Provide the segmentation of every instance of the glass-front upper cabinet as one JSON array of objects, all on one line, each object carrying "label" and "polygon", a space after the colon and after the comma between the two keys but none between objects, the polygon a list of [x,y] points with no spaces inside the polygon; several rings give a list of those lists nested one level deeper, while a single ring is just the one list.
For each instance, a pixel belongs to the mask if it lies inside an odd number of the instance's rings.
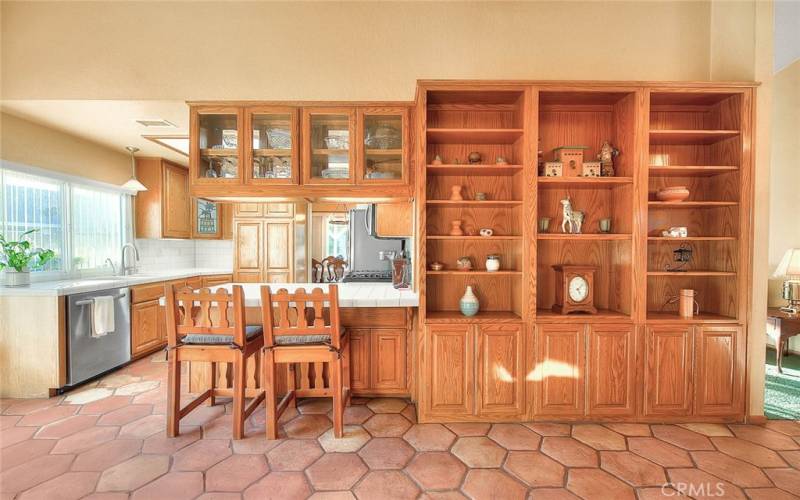
[{"label": "glass-front upper cabinet", "polygon": [[242,112],[239,108],[227,107],[201,107],[192,109],[191,118],[191,129],[190,137],[194,139],[191,144],[190,161],[192,165],[193,174],[199,183],[239,183],[241,179],[240,161],[242,148],[241,147],[240,126],[242,122]]},{"label": "glass-front upper cabinet", "polygon": [[353,168],[355,161],[353,145],[355,136],[355,122],[356,114],[354,108],[304,108],[303,113],[303,180],[305,184],[344,184],[353,183],[354,178]]},{"label": "glass-front upper cabinet", "polygon": [[298,166],[298,144],[297,109],[289,107],[256,107],[247,109],[247,127],[249,141],[246,148],[249,154],[248,163],[250,167],[245,173],[246,182],[254,184],[295,184],[299,183]]},{"label": "glass-front upper cabinet", "polygon": [[408,108],[361,108],[358,112],[358,134],[359,156],[357,178],[357,183],[400,183],[407,182],[407,154]]}]

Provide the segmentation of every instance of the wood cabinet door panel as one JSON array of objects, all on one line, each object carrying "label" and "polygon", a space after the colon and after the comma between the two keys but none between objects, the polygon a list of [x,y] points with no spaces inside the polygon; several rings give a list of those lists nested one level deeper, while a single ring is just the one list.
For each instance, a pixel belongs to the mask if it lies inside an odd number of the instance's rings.
[{"label": "wood cabinet door panel", "polygon": [[426,394],[428,413],[444,415],[472,415],[474,407],[474,333],[471,325],[432,325],[427,327],[428,345],[426,364],[427,381],[421,388]]},{"label": "wood cabinet door panel", "polygon": [[379,390],[406,390],[406,329],[374,329],[370,331],[371,341],[370,369],[371,389]]},{"label": "wood cabinet door panel", "polygon": [[288,269],[291,265],[292,260],[293,240],[292,234],[293,224],[291,221],[268,221],[264,223],[265,229],[265,242],[266,254],[265,267],[268,269]]},{"label": "wood cabinet door panel", "polygon": [[234,211],[233,216],[238,218],[245,217],[262,217],[264,212],[264,203],[236,203],[233,205]]},{"label": "wood cabinet door panel", "polygon": [[165,318],[161,312],[158,300],[134,304],[131,309],[131,354],[134,356],[153,350],[163,344],[164,340],[164,328],[160,328],[160,318]]},{"label": "wood cabinet door panel", "polygon": [[399,203],[380,203],[376,204],[375,223],[375,231],[378,236],[383,237],[409,237],[413,236],[413,206],[411,202],[401,202]]},{"label": "wood cabinet door panel", "polygon": [[697,415],[737,415],[743,412],[743,376],[744,368],[743,329],[738,326],[705,326],[698,328],[695,339],[695,411]]},{"label": "wood cabinet door panel", "polygon": [[354,390],[364,390],[369,389],[370,351],[370,337],[368,329],[349,329],[348,333],[350,337],[350,355],[351,387]]},{"label": "wood cabinet door panel", "polygon": [[593,415],[633,415],[635,411],[635,360],[636,356],[635,341],[635,327],[630,324],[619,324],[617,325],[591,325],[589,331],[589,358],[588,363],[589,405],[588,414]]},{"label": "wood cabinet door panel", "polygon": [[534,378],[539,380],[538,413],[548,415],[582,415],[584,411],[585,330],[584,325],[538,325],[537,340],[537,365],[534,370]]},{"label": "wood cabinet door panel", "polygon": [[262,231],[263,227],[261,221],[248,221],[235,221],[234,228],[235,237],[234,264],[235,280],[240,281],[242,276],[246,276],[251,277],[258,276],[258,279],[253,281],[260,281],[263,258],[262,241]]},{"label": "wood cabinet door panel", "polygon": [[645,337],[645,365],[643,389],[644,393],[644,415],[649,416],[681,416],[690,414],[692,405],[691,396],[692,364],[694,342],[692,336],[693,331],[692,327],[678,325],[676,326],[651,326],[646,328]]},{"label": "wood cabinet door panel", "polygon": [[525,374],[524,369],[524,338],[522,325],[516,324],[480,325],[477,341],[478,411],[482,415],[499,415],[510,416],[524,413]]},{"label": "wood cabinet door panel", "polygon": [[290,217],[294,216],[294,203],[267,203],[265,209],[265,216],[280,217]]},{"label": "wood cabinet door panel", "polygon": [[189,191],[189,172],[185,168],[164,162],[164,180],[162,216],[163,220],[163,236],[170,238],[190,238],[192,226],[191,220],[192,212]]}]

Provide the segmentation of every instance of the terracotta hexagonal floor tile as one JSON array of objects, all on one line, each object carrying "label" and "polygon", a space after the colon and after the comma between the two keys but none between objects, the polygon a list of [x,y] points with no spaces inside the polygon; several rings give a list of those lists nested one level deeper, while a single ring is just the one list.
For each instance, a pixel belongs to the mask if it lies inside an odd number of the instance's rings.
[{"label": "terracotta hexagonal floor tile", "polygon": [[108,412],[101,416],[97,423],[99,425],[117,425],[121,426],[129,423],[151,414],[153,409],[153,405],[136,405],[134,404]]},{"label": "terracotta hexagonal floor tile", "polygon": [[332,408],[332,402],[331,398],[307,398],[298,401],[296,407],[299,413],[304,414],[327,414]]},{"label": "terracotta hexagonal floor tile", "polygon": [[769,480],[760,469],[746,462],[742,461],[720,452],[712,451],[700,451],[691,453],[697,467],[716,476],[728,481],[741,487],[767,487],[772,486]]},{"label": "terracotta hexagonal floor tile", "polygon": [[5,469],[0,475],[0,493],[9,494],[12,498],[14,493],[21,492],[53,478],[67,472],[73,459],[72,455],[45,455],[28,461],[10,469]]},{"label": "terracotta hexagonal floor tile", "polygon": [[475,469],[468,472],[462,488],[463,492],[473,499],[489,499],[502,498],[505,500],[524,499],[526,495],[526,488],[519,482],[504,472],[496,469]]},{"label": "terracotta hexagonal floor tile", "polygon": [[745,497],[741,489],[732,484],[701,470],[693,468],[676,468],[674,469],[668,469],[667,472],[671,486],[680,492],[697,499],[706,498],[744,499]]},{"label": "terracotta hexagonal floor tile", "polygon": [[638,500],[662,500],[666,498],[687,499],[688,497],[682,494],[673,488],[664,486],[659,487],[643,488],[637,490]]},{"label": "terracotta hexagonal floor tile", "polygon": [[100,474],[96,472],[67,472],[26,491],[19,497],[21,500],[38,499],[57,499],[61,500],[78,499],[82,498],[93,491],[98,478]]},{"label": "terracotta hexagonal floor tile", "polygon": [[789,420],[767,420],[764,426],[768,429],[785,434],[791,436],[800,436],[800,422]]},{"label": "terracotta hexagonal floor tile", "polygon": [[74,415],[47,425],[43,427],[35,434],[35,438],[40,439],[60,439],[85,429],[92,427],[98,419],[98,416],[86,415]]},{"label": "terracotta hexagonal floor tile", "polygon": [[144,439],[159,432],[165,432],[166,428],[166,417],[163,415],[149,415],[129,423],[121,427],[119,434],[120,438],[127,438]]},{"label": "terracotta hexagonal floor tile", "polygon": [[167,472],[169,467],[169,457],[165,455],[139,455],[104,471],[101,476],[96,489],[97,492],[114,491],[130,491],[138,488],[152,481]]},{"label": "terracotta hexagonal floor tile", "polygon": [[766,472],[769,477],[774,483],[774,485],[795,495],[800,496],[800,472],[794,469],[784,468],[779,469],[766,469]]},{"label": "terracotta hexagonal floor tile", "polygon": [[324,455],[316,462],[306,469],[306,474],[310,482],[316,490],[343,490],[351,488],[368,470],[362,460],[355,453],[333,453]]},{"label": "terracotta hexagonal floor tile", "polygon": [[29,399],[12,401],[5,409],[3,413],[7,415],[26,415],[40,410],[58,405],[62,400],[62,398],[38,398],[36,399]]},{"label": "terracotta hexagonal floor tile", "polygon": [[759,467],[786,467],[786,462],[779,456],[777,452],[751,442],[731,437],[712,437],[711,440],[718,450],[726,454],[752,464]]},{"label": "terracotta hexagonal floor tile", "polygon": [[594,498],[613,498],[617,500],[627,499],[634,500],[635,496],[634,490],[628,485],[604,471],[599,469],[571,469],[568,474],[567,483],[567,487],[570,491],[583,498],[591,499]]},{"label": "terracotta hexagonal floor tile", "polygon": [[800,445],[790,437],[784,434],[762,427],[751,425],[731,425],[729,426],[736,436],[742,439],[747,440],[774,450],[793,450],[800,449]]},{"label": "terracotta hexagonal floor tile", "polygon": [[684,449],[693,451],[704,450],[713,450],[714,448],[710,440],[705,436],[681,427],[674,425],[652,425],[653,435],[657,438]]},{"label": "terracotta hexagonal floor tile", "polygon": [[113,390],[106,388],[93,388],[79,392],[70,394],[65,399],[65,404],[79,405],[94,402],[110,396],[113,394]]},{"label": "terracotta hexagonal floor tile", "polygon": [[709,423],[686,423],[682,424],[678,424],[679,426],[700,434],[710,437],[714,436],[719,437],[732,437],[733,435],[731,431],[723,424]]},{"label": "terracotta hexagonal floor tile", "polygon": [[261,455],[233,455],[212,467],[205,473],[205,491],[220,491],[237,492],[242,491],[257,480],[269,472],[265,456]]},{"label": "terracotta hexagonal floor tile", "polygon": [[402,469],[409,461],[415,452],[413,448],[400,438],[375,438],[368,442],[358,453],[370,469],[378,470],[389,469]]},{"label": "terracotta hexagonal floor tile", "polygon": [[574,439],[567,437],[544,437],[541,446],[541,451],[552,458],[569,467],[598,467],[598,458],[596,450],[581,443]]},{"label": "terracotta hexagonal floor tile", "polygon": [[529,496],[529,500],[579,500],[581,499],[564,488],[538,488],[531,491]]},{"label": "terracotta hexagonal floor tile", "polygon": [[106,398],[83,405],[78,412],[79,414],[96,415],[101,415],[129,405],[132,398],[129,396],[111,396]]},{"label": "terracotta hexagonal floor tile", "polygon": [[[56,444],[56,440],[32,440],[34,439],[20,442],[14,445],[3,448],[0,454],[0,471],[7,470],[41,456],[48,454]],[[0,439],[5,439],[4,434]]]},{"label": "terracotta hexagonal floor tile", "polygon": [[315,440],[285,440],[267,453],[267,458],[271,469],[277,471],[302,471],[324,454],[323,450]]},{"label": "terracotta hexagonal floor tile", "polygon": [[651,462],[637,455],[627,451],[602,451],[600,454],[601,468],[621,479],[636,487],[643,486],[658,486],[663,485],[666,481],[666,476],[662,467]]},{"label": "terracotta hexagonal floor tile", "polygon": [[172,470],[177,471],[204,471],[231,455],[232,453],[229,440],[215,439],[202,439],[180,450],[173,455],[173,463]]},{"label": "terracotta hexagonal floor tile", "polygon": [[0,430],[8,428],[14,427],[17,422],[22,418],[22,416],[14,415],[0,415]]},{"label": "terracotta hexagonal floor tile", "polygon": [[403,438],[419,451],[440,451],[447,450],[456,438],[456,436],[446,428],[440,424],[416,424],[402,436]]},{"label": "terracotta hexagonal floor tile", "polygon": [[529,429],[519,424],[506,423],[508,424],[493,424],[487,436],[508,450],[523,451],[530,451],[537,450],[541,441],[541,437],[537,434]]},{"label": "terracotta hexagonal floor tile", "polygon": [[572,437],[598,450],[626,450],[625,438],[618,433],[601,425],[595,424],[582,424],[578,425],[574,425],[572,429]]},{"label": "terracotta hexagonal floor tile", "polygon": [[313,414],[315,415],[301,415],[282,426],[288,437],[298,439],[316,438],[332,426],[331,420],[325,415]]},{"label": "terracotta hexagonal floor tile", "polygon": [[792,467],[797,468],[795,469],[800,469],[800,450],[792,450],[788,451],[778,451],[779,455]]},{"label": "terracotta hexagonal floor tile", "polygon": [[80,453],[115,438],[119,432],[119,428],[114,426],[106,427],[93,427],[80,431],[58,441],[50,453],[57,454],[67,454]]},{"label": "terracotta hexagonal floor tile", "polygon": [[405,409],[400,413],[409,420],[413,424],[418,423],[416,411],[416,406],[413,404],[408,404]]},{"label": "terracotta hexagonal floor tile", "polygon": [[340,438],[335,438],[333,428],[329,429],[318,438],[320,444],[326,452],[353,452],[357,451],[372,438],[362,426],[354,425],[347,425],[343,427],[343,436]]},{"label": "terracotta hexagonal floor tile", "polygon": [[[233,417],[230,413],[219,417],[207,423],[202,426],[203,439],[231,439],[233,435]],[[263,423],[260,429],[264,429]]]},{"label": "terracotta hexagonal floor tile", "polygon": [[387,413],[379,413],[372,417],[363,424],[364,428],[374,437],[401,437],[412,425],[406,418],[399,414]]},{"label": "terracotta hexagonal floor tile", "polygon": [[308,498],[310,500],[355,500],[355,497],[352,492],[348,490],[349,491],[326,491],[316,492]]},{"label": "terracotta hexagonal floor tile", "polygon": [[[365,405],[352,405],[345,408],[344,415],[344,425],[355,425],[362,424],[375,414]],[[329,418],[332,417],[329,413]]]},{"label": "terracotta hexagonal floor tile", "polygon": [[547,456],[537,451],[513,451],[508,454],[505,467],[508,471],[531,487],[559,487],[563,485],[565,469],[561,464]]},{"label": "terracotta hexagonal floor tile", "polygon": [[248,435],[243,439],[236,440],[232,440],[233,454],[265,454],[280,444],[281,440],[270,440],[266,439],[264,433],[260,432],[259,433]]},{"label": "terracotta hexagonal floor tile", "polygon": [[636,437],[647,437],[651,436],[650,426],[646,424],[626,423],[606,423],[605,426],[614,431],[625,436]]},{"label": "terracotta hexagonal floor tile", "polygon": [[48,407],[28,414],[17,422],[16,426],[43,426],[66,418],[73,415],[78,411],[78,406],[67,405]]},{"label": "terracotta hexagonal floor tile", "polygon": [[123,373],[115,373],[106,377],[105,377],[99,381],[98,386],[99,387],[115,388],[119,387],[136,382],[141,381],[141,377],[135,376],[129,374]]},{"label": "terracotta hexagonal floor tile", "polygon": [[760,488],[756,489],[746,489],[745,492],[750,500],[796,500],[797,497],[788,492],[778,488]]},{"label": "terracotta hexagonal floor tile", "polygon": [[193,410],[181,420],[181,424],[190,425],[192,426],[197,425],[201,426],[208,423],[217,418],[225,413],[225,406],[221,404],[218,404],[214,406],[201,406]]},{"label": "terracotta hexagonal floor tile", "polygon": [[524,425],[541,436],[555,437],[570,436],[571,432],[571,427],[569,424],[555,423],[547,423],[549,422],[539,423],[530,422],[522,424]]},{"label": "terracotta hexagonal floor tile", "polygon": [[373,471],[368,474],[353,491],[357,498],[367,500],[377,499],[396,500],[411,500],[417,498],[420,492],[417,486],[406,476],[398,471]]},{"label": "terracotta hexagonal floor tile", "polygon": [[464,464],[449,453],[445,452],[425,452],[415,456],[406,468],[406,472],[410,475],[426,490],[441,490],[458,488],[462,481],[466,470]]},{"label": "terracotta hexagonal floor tile", "polygon": [[130,500],[161,500],[167,498],[171,500],[187,500],[192,499],[203,493],[203,476],[201,472],[171,472],[162,476],[153,482],[144,486],[133,493]]},{"label": "terracotta hexagonal floor tile", "polygon": [[654,438],[640,437],[633,437],[628,439],[629,450],[655,463],[664,467],[692,467],[693,463],[688,453],[682,449]]},{"label": "terracotta hexagonal floor tile", "polygon": [[506,450],[487,437],[465,437],[459,438],[450,451],[470,468],[495,468],[500,467],[506,455]]},{"label": "terracotta hexagonal floor tile", "polygon": [[399,413],[403,411],[408,404],[405,400],[398,398],[377,398],[379,399],[374,399],[368,402],[367,405],[374,413]]},{"label": "terracotta hexagonal floor tile", "polygon": [[450,423],[444,424],[448,429],[460,437],[465,437],[486,436],[491,426],[489,423],[471,422],[466,422],[462,423]]},{"label": "terracotta hexagonal floor tile", "polygon": [[468,498],[462,493],[458,491],[426,491],[418,498],[421,500],[468,500]]},{"label": "terracotta hexagonal floor tile", "polygon": [[72,470],[77,471],[101,471],[125,461],[140,453],[142,446],[142,440],[112,440],[79,454],[72,465]]},{"label": "terracotta hexagonal floor tile", "polygon": [[115,390],[114,394],[120,396],[138,395],[156,388],[160,385],[160,382],[156,380],[145,380],[143,381],[131,383],[120,387]]},{"label": "terracotta hexagonal floor tile", "polygon": [[2,436],[2,440],[0,440],[0,448],[4,449],[32,438],[34,434],[38,429],[37,427],[11,427],[11,428],[4,430]]},{"label": "terracotta hexagonal floor tile", "polygon": [[165,454],[170,455],[191,444],[197,441],[201,438],[201,428],[197,426],[186,429],[182,425],[180,435],[172,439],[164,433],[155,434],[144,440],[142,452],[149,454]]}]

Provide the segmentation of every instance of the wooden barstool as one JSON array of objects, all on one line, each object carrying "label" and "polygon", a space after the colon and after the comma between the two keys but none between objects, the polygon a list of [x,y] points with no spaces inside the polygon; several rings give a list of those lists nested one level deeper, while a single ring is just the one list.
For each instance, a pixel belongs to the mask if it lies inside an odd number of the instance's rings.
[{"label": "wooden barstool", "polygon": [[[214,405],[216,396],[233,397],[233,439],[244,438],[244,422],[265,397],[263,391],[253,389],[246,391],[246,366],[249,356],[259,355],[264,343],[262,326],[246,326],[242,286],[234,284],[232,295],[224,287],[212,293],[207,287],[194,291],[189,287],[178,290],[173,286],[168,286],[166,296],[166,322],[167,326],[169,379],[168,384],[167,433],[169,437],[178,437],[180,420],[207,399]],[[181,365],[183,361],[211,362],[211,387],[184,407],[180,407]],[[233,367],[233,389],[216,388],[217,362],[231,363]],[[245,409],[245,395],[255,398]]]},{"label": "wooden barstool", "polygon": [[[277,439],[278,420],[287,407],[296,404],[297,397],[333,397],[333,412],[334,434],[337,438],[343,436],[343,414],[350,397],[349,339],[340,326],[339,317],[338,290],[337,285],[331,284],[325,294],[321,288],[315,288],[309,294],[301,287],[291,294],[285,289],[280,289],[273,295],[269,286],[263,286],[261,290],[262,318],[264,330],[264,343],[262,363],[262,382],[266,396],[266,439]],[[302,380],[299,388],[294,364],[316,363],[321,369],[322,363],[328,363],[328,387],[318,386],[310,388]],[[278,363],[289,363],[287,394],[278,403],[276,384]],[[322,373],[317,373],[317,380],[322,381]]]}]

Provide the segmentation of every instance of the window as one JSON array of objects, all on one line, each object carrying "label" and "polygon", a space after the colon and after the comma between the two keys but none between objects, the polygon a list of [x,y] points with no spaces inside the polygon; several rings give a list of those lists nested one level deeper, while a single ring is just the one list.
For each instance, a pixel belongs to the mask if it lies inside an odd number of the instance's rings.
[{"label": "window", "polygon": [[124,242],[128,212],[128,195],[121,192],[72,181],[44,175],[36,175],[3,168],[0,172],[0,229],[7,238],[16,239],[24,232],[31,229],[39,229],[29,236],[35,246],[54,250],[56,257],[43,271],[66,273],[104,268],[108,258],[115,262],[119,257]]}]

